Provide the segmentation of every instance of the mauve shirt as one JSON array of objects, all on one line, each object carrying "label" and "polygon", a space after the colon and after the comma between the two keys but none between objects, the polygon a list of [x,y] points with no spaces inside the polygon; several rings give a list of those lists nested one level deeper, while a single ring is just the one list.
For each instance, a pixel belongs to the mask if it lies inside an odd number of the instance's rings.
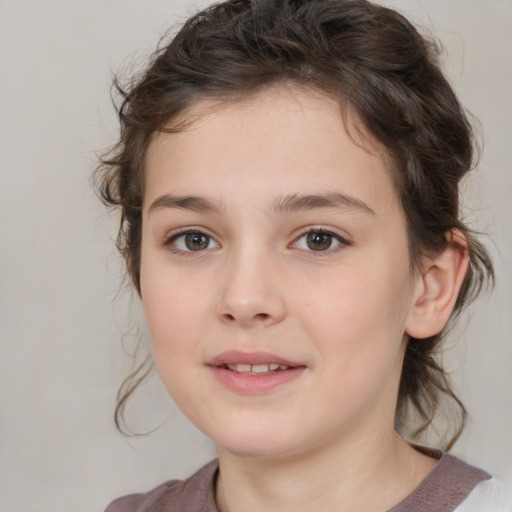
[{"label": "mauve shirt", "polygon": [[[105,512],[219,512],[215,500],[215,483],[218,470],[218,462],[214,460],[203,467],[197,472],[186,480],[172,480],[162,484],[151,491],[143,494],[133,494],[116,499],[108,506]],[[489,474],[466,463],[454,456],[444,453],[437,452],[438,463],[434,469],[425,479],[408,497],[392,508],[387,512],[453,512],[468,496],[478,483],[491,478]]]}]

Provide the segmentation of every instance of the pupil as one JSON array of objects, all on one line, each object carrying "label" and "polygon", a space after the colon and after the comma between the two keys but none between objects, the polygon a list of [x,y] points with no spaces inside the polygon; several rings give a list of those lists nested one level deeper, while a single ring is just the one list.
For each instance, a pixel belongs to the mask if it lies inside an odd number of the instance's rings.
[{"label": "pupil", "polygon": [[307,237],[307,244],[309,248],[315,251],[320,251],[329,249],[332,243],[332,239],[331,235],[323,233],[310,233]]},{"label": "pupil", "polygon": [[193,233],[191,234],[187,234],[185,238],[185,243],[188,249],[192,251],[196,251],[206,249],[209,243],[209,237],[205,235],[197,233]]}]

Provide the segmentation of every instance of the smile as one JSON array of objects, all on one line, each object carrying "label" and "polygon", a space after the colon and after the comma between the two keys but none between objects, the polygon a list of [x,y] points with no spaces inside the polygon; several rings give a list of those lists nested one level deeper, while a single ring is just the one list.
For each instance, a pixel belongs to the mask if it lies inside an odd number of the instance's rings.
[{"label": "smile", "polygon": [[231,364],[224,366],[229,370],[247,375],[263,375],[270,374],[274,373],[278,371],[287,370],[291,368],[290,366],[277,364],[278,363],[271,363],[267,364]]},{"label": "smile", "polygon": [[285,385],[299,378],[307,368],[303,363],[290,361],[273,354],[262,352],[247,353],[239,351],[227,351],[208,361],[207,365],[218,383],[229,390],[244,395],[257,395],[270,392]]}]

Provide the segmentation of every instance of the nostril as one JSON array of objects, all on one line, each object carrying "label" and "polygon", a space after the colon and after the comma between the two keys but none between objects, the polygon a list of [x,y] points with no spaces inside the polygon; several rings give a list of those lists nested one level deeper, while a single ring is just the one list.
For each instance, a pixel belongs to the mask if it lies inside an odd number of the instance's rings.
[{"label": "nostril", "polygon": [[[270,318],[270,315],[266,313],[259,313],[252,316],[253,320],[260,320],[262,321],[267,319]],[[234,315],[229,313],[225,313],[224,316],[225,319],[231,322],[237,320],[235,316]]]}]

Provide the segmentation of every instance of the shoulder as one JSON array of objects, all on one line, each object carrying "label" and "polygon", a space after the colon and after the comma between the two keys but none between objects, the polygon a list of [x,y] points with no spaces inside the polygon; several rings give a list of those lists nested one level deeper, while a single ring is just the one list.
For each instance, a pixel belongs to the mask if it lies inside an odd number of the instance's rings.
[{"label": "shoulder", "polygon": [[214,460],[203,467],[190,477],[184,480],[171,480],[162,484],[148,492],[128,495],[118,498],[109,504],[105,512],[147,512],[155,510],[160,510],[168,512],[183,512],[190,510],[205,512],[217,512],[214,496],[214,486],[218,468],[218,462]]},{"label": "shoulder", "polygon": [[439,512],[512,512],[512,491],[509,486],[495,479],[488,473],[450,454],[437,451],[422,451],[428,453],[439,460],[434,469],[420,485],[404,500],[388,512],[434,511]]},{"label": "shoulder", "polygon": [[455,509],[455,512],[512,512],[512,484],[493,477],[483,481],[476,485],[472,491],[460,506]]}]

